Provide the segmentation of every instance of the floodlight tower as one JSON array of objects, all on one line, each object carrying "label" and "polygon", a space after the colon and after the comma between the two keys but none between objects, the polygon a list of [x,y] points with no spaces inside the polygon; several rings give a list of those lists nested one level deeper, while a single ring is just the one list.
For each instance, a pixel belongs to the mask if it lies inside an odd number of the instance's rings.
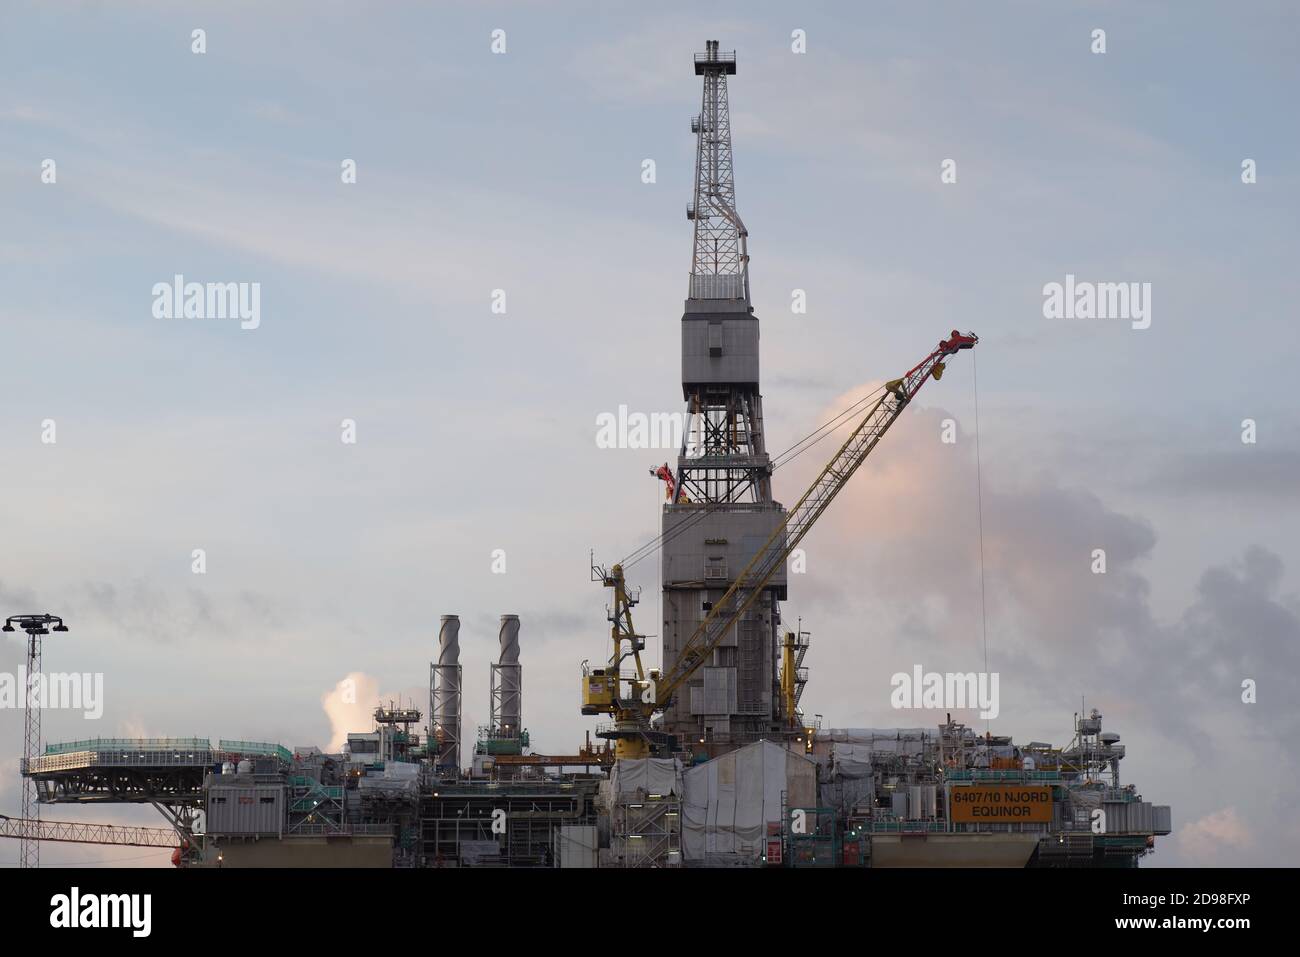
[{"label": "floodlight tower", "polygon": [[36,792],[36,783],[28,774],[29,763],[40,754],[42,700],[34,701],[41,687],[41,638],[51,632],[68,632],[61,618],[47,614],[10,616],[1,630],[5,632],[24,631],[28,637],[24,727],[24,752],[21,769],[23,776],[22,808],[23,834],[20,844],[20,868],[33,868],[39,866],[39,805]]}]

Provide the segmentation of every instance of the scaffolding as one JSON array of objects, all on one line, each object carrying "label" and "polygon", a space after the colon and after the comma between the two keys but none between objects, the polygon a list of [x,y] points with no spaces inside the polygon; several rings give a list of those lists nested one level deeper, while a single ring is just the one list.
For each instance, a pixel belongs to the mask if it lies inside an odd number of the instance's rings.
[{"label": "scaffolding", "polygon": [[611,809],[611,850],[615,865],[625,868],[667,868],[681,866],[681,803],[675,794],[661,795],[633,791],[618,795]]}]

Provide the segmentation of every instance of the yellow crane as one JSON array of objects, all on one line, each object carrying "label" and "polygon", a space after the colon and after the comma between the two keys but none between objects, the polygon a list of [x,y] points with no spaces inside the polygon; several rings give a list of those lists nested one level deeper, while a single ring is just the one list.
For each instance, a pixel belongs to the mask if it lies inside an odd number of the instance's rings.
[{"label": "yellow crane", "polygon": [[[757,599],[770,580],[926,382],[942,376],[945,358],[975,346],[979,337],[955,331],[903,377],[887,382],[879,398],[860,419],[849,436],[780,524],[680,648],[679,654],[664,673],[645,669],[640,656],[646,638],[635,631],[630,613],[639,596],[628,591],[621,564],[607,570],[593,566],[593,577],[613,590],[614,602],[609,614],[613,653],[606,668],[589,669],[584,662],[582,685],[582,713],[610,715],[614,724],[597,730],[598,736],[614,739],[617,758],[641,758],[671,750],[672,738],[654,728],[650,719],[669,705],[675,693],[706,663],[730,630]],[[624,677],[621,663],[631,656],[634,672]]]},{"label": "yellow crane", "polygon": [[[798,710],[799,698],[806,676],[806,669],[801,667],[803,656],[808,647],[808,633],[799,628],[795,631],[786,631],[781,645],[782,659],[780,685],[783,712],[788,728],[802,732],[806,730],[799,723],[800,714]],[[809,735],[805,740],[810,749],[812,739]]]}]

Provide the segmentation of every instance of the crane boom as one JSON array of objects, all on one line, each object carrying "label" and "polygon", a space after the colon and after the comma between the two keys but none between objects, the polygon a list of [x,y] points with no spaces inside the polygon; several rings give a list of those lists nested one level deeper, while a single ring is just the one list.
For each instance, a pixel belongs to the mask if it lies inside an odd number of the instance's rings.
[{"label": "crane boom", "polygon": [[751,607],[771,579],[929,378],[940,378],[944,367],[942,359],[974,346],[979,340],[973,333],[964,335],[953,329],[950,339],[942,340],[934,350],[903,377],[887,383],[881,395],[782,522],[682,646],[674,663],[654,685],[655,710],[667,707],[675,691],[701,667],[737,621]]},{"label": "crane boom", "polygon": [[73,843],[120,845],[164,848],[177,846],[184,840],[172,828],[163,828],[50,821],[16,818],[0,814],[0,838],[10,837],[14,838]]}]

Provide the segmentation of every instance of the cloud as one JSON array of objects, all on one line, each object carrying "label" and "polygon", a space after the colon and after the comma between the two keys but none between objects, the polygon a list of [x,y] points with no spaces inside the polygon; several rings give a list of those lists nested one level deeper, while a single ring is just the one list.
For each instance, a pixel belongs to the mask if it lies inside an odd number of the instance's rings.
[{"label": "cloud", "polygon": [[346,741],[348,732],[369,731],[373,724],[373,713],[380,700],[378,680],[361,672],[352,672],[339,681],[335,687],[321,696],[322,707],[329,719],[331,730],[331,737],[326,751],[338,751]]},{"label": "cloud", "polygon": [[1178,452],[1163,457],[1159,466],[1145,483],[1146,490],[1160,495],[1207,498],[1273,507],[1300,503],[1300,448],[1263,448],[1242,444],[1239,450],[1206,452]]},{"label": "cloud", "polygon": [[120,723],[119,728],[120,733],[116,736],[128,738],[168,737],[168,733],[159,733],[151,730],[151,726],[147,718],[141,716],[128,719]]},{"label": "cloud", "polygon": [[[249,589],[219,590],[214,594],[197,587],[167,589],[137,577],[118,583],[110,581],[87,581],[73,586],[66,591],[60,607],[67,609],[63,616],[70,621],[111,622],[119,629],[158,643],[174,644],[200,637],[205,639],[220,638],[227,643],[247,636],[243,621],[256,621],[262,629],[277,629],[283,626],[276,612],[277,603],[266,595]],[[178,552],[178,567],[183,567],[188,555]]]},{"label": "cloud", "polygon": [[1203,866],[1221,864],[1225,854],[1249,850],[1257,843],[1250,829],[1235,807],[1227,807],[1209,814],[1177,830],[1174,836],[1176,848],[1181,857],[1189,863]]},{"label": "cloud", "polygon": [[[1259,546],[1252,546],[1238,559],[1206,569],[1197,585],[1195,601],[1165,636],[1160,663],[1174,672],[1176,681],[1168,686],[1188,713],[1195,713],[1209,704],[1231,712],[1248,727],[1254,740],[1272,740],[1277,749],[1278,768],[1288,768],[1300,785],[1300,763],[1288,745],[1300,731],[1300,713],[1293,707],[1300,698],[1300,602],[1281,591],[1285,570],[1281,557]],[[1248,678],[1257,682],[1259,697],[1253,705],[1242,702],[1242,682]],[[1224,748],[1238,747],[1238,741],[1223,741]]]},{"label": "cloud", "polygon": [[36,593],[29,587],[13,585],[0,578],[0,602],[5,609],[30,609],[23,611],[10,611],[11,614],[36,614],[41,613],[35,611],[37,599]]},{"label": "cloud", "polygon": [[[957,418],[942,408],[912,408],[903,414],[835,502],[824,523],[810,535],[810,562],[820,562],[819,570],[865,604],[915,618],[930,599],[927,632],[953,643],[970,642],[970,622],[980,615],[981,528],[973,436],[960,421],[955,445],[942,442],[945,421]],[[996,633],[1028,632],[1037,646],[1068,646],[1079,639],[1112,633],[1138,624],[1148,627],[1147,584],[1135,566],[1152,553],[1156,534],[1147,521],[1112,510],[1091,491],[1063,486],[1046,470],[1022,471],[986,464],[983,486],[983,555],[990,619],[1016,626]],[[844,430],[807,455],[797,480],[802,481],[844,434]],[[868,384],[839,397],[819,418],[824,421],[872,388]],[[1107,574],[1092,573],[1093,550],[1106,550]]]},{"label": "cloud", "polygon": [[414,688],[398,693],[379,693],[379,679],[362,672],[353,672],[338,681],[332,689],[321,695],[321,704],[331,726],[331,736],[325,751],[336,752],[343,747],[350,732],[370,732],[375,726],[374,715],[376,708],[386,701],[397,702],[416,701],[419,694]]}]

